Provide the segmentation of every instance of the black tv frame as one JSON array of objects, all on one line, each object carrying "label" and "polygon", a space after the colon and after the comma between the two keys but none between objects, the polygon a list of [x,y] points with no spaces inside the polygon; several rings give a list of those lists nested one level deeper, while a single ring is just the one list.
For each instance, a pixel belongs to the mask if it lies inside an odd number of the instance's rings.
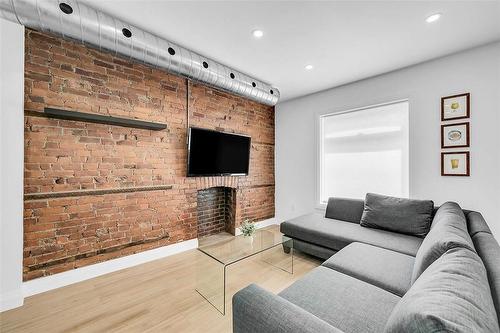
[{"label": "black tv frame", "polygon": [[[220,131],[197,127],[189,127],[188,132],[188,138],[187,165],[187,169],[186,171],[187,177],[202,177],[225,176],[249,176],[250,160],[251,144],[252,140],[250,135],[240,134],[235,133]],[[204,174],[190,174],[189,171],[190,150],[191,142],[191,130],[193,129],[200,130],[210,132],[214,132],[219,133],[236,136],[245,137],[249,138],[248,160],[248,164],[247,173],[236,173]]]}]

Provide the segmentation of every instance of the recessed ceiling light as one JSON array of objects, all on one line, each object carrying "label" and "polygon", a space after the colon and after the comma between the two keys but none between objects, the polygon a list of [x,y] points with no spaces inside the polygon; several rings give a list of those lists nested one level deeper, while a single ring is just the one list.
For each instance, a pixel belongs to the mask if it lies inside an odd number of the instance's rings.
[{"label": "recessed ceiling light", "polygon": [[314,68],[313,65],[309,64],[305,66],[305,69],[308,70],[308,71],[313,69]]},{"label": "recessed ceiling light", "polygon": [[431,23],[436,21],[440,19],[442,15],[441,13],[435,13],[437,14],[433,14],[427,17],[426,20],[427,23]]},{"label": "recessed ceiling light", "polygon": [[263,37],[264,33],[262,30],[257,29],[252,31],[252,35],[256,38],[259,38]]}]

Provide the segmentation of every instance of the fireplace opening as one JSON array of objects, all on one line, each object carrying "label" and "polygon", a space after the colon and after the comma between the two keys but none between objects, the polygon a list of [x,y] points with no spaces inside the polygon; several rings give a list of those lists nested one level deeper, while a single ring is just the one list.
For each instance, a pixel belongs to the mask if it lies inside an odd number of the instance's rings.
[{"label": "fireplace opening", "polygon": [[197,194],[197,218],[198,238],[201,238],[225,232],[235,235],[235,212],[236,194],[234,188],[224,187],[212,187],[203,190],[199,190]]}]

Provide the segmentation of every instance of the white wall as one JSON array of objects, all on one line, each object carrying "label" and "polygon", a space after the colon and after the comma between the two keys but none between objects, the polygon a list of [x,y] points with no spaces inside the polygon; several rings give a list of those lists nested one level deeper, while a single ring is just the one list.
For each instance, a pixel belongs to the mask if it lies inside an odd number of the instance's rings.
[{"label": "white wall", "polygon": [[22,285],[23,231],[23,182],[24,110],[24,26],[0,19],[0,172],[0,312],[23,304]]},{"label": "white wall", "polygon": [[[481,47],[346,85],[278,104],[276,108],[276,216],[279,221],[313,211],[316,206],[317,138],[317,119],[319,115],[397,100],[408,99],[410,103],[410,198],[433,199],[437,205],[449,200],[458,202],[463,208],[478,210],[483,214],[494,233],[500,240],[500,42]],[[440,169],[440,97],[465,92],[471,92],[471,177],[441,177]]]}]

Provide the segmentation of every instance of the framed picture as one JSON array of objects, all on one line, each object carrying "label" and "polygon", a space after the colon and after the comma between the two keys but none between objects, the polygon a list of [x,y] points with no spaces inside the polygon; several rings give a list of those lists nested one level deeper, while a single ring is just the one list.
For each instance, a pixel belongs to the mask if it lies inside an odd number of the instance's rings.
[{"label": "framed picture", "polygon": [[470,93],[462,94],[444,97],[441,98],[441,120],[444,121],[449,120],[469,118],[470,116]]},{"label": "framed picture", "polygon": [[470,176],[470,152],[441,152],[441,176]]},{"label": "framed picture", "polygon": [[447,148],[470,147],[470,134],[469,123],[457,123],[455,124],[451,124],[441,125],[441,148]]}]

